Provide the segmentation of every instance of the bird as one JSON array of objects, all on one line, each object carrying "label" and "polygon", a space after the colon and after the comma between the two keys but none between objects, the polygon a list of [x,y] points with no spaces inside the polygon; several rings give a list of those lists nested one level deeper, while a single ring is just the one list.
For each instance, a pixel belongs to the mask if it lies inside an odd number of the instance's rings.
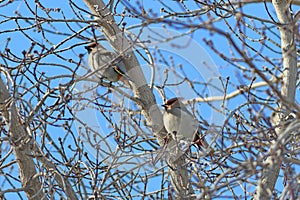
[{"label": "bird", "polygon": [[104,48],[103,46],[96,42],[94,42],[84,48],[87,49],[88,53],[88,63],[92,71],[95,71],[95,75],[100,78],[104,78],[112,82],[122,81],[124,84],[129,85],[129,80],[130,80],[127,74],[126,73],[126,69],[124,64],[122,60],[117,58],[118,56],[117,54]]},{"label": "bird", "polygon": [[203,135],[202,135],[198,120],[191,114],[187,108],[183,103],[180,98],[175,97],[166,101],[165,102],[162,106],[166,109],[163,115],[163,122],[166,129],[169,134],[170,132],[174,140],[182,140],[182,139],[191,141],[198,146],[199,149],[207,149],[209,146]]}]

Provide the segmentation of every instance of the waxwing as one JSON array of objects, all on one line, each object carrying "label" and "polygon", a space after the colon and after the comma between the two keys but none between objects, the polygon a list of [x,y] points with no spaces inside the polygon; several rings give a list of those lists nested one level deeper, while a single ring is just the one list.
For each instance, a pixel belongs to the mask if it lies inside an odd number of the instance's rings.
[{"label": "waxwing", "polygon": [[95,71],[95,75],[99,77],[100,78],[105,78],[110,81],[113,82],[121,81],[126,84],[129,85],[129,81],[128,83],[129,78],[126,74],[126,69],[124,64],[120,58],[116,58],[118,57],[116,53],[109,51],[103,47],[103,46],[96,42],[94,42],[89,45],[84,47],[87,49],[89,55],[88,60],[89,65],[93,72],[94,71]]},{"label": "waxwing", "polygon": [[199,128],[199,124],[198,120],[194,118],[194,116],[190,113],[186,107],[179,98],[174,98],[167,100],[164,105],[161,105],[165,108],[165,112],[163,115],[163,119],[164,125],[166,129],[172,136],[174,140],[183,140],[181,139],[193,141],[200,149],[204,148],[208,148],[208,144],[205,139],[203,135],[201,133],[201,128]]}]

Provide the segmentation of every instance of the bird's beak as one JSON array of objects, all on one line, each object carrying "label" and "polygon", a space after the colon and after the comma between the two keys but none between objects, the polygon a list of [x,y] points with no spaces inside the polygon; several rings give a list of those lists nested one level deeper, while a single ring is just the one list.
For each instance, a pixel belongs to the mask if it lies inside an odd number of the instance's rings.
[{"label": "bird's beak", "polygon": [[86,46],[83,47],[89,52],[91,52],[91,50],[92,50],[90,45]]}]

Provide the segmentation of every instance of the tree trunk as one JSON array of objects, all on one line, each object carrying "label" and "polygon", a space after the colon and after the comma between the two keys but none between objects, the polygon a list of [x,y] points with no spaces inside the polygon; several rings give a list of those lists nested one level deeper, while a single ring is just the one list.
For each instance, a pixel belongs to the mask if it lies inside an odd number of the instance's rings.
[{"label": "tree trunk", "polygon": [[[107,7],[102,0],[84,0],[94,15],[96,15],[98,20],[98,24],[102,27],[103,32],[113,48],[117,52],[121,54],[125,52],[129,55],[127,59],[125,58],[124,62],[129,76],[133,80],[132,87],[135,97],[139,100],[135,102],[142,108],[142,114],[144,115],[148,122],[152,126],[154,134],[155,134],[161,147],[164,145],[164,136],[166,135],[166,131],[163,125],[162,114],[157,104],[154,96],[150,88],[147,83],[143,73],[137,59],[132,51],[131,52],[132,47],[130,42],[126,38],[117,25],[113,17]],[[171,164],[175,170],[170,169],[171,180],[176,192],[179,197],[187,197],[186,191],[189,186],[188,171],[185,165],[183,165],[185,159],[182,155],[177,161]],[[191,194],[192,192],[188,193]]]},{"label": "tree trunk", "polygon": [[[281,41],[281,45],[283,60],[283,83],[281,93],[285,100],[284,102],[281,102],[280,115],[276,124],[283,124],[285,117],[290,113],[292,108],[295,101],[295,96],[297,73],[297,58],[295,41],[294,28],[294,22],[291,14],[289,8],[291,0],[273,0],[272,2],[276,12],[279,22],[278,26],[280,31]],[[280,149],[280,146],[286,144],[281,140],[277,140],[275,144],[271,147],[269,152],[269,156],[265,162],[261,180],[260,179],[257,187],[255,199],[260,200],[266,200],[270,199],[274,189],[277,180],[284,155]],[[285,130],[283,127],[280,129],[276,129],[278,130],[277,134],[279,138]]]},{"label": "tree trunk", "polygon": [[14,98],[10,96],[10,95],[5,85],[0,78],[0,110],[3,114],[5,121],[7,127],[9,131],[9,135],[10,143],[14,151],[15,156],[19,167],[21,181],[25,192],[28,199],[34,199],[39,200],[46,196],[44,195],[42,188],[42,184],[39,180],[39,176],[36,171],[32,153],[31,144],[31,136],[27,132],[24,126],[19,122],[18,113],[14,102]]}]

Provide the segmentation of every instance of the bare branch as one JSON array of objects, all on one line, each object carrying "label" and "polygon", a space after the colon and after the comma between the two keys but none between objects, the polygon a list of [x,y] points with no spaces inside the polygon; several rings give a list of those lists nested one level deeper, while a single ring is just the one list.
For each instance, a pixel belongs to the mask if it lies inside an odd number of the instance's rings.
[{"label": "bare branch", "polygon": [[6,125],[9,129],[10,139],[10,144],[12,145],[18,164],[23,187],[28,199],[42,199],[46,196],[42,190],[42,184],[37,177],[35,177],[36,173],[35,162],[34,164],[30,140],[30,137],[26,131],[26,129],[19,121],[17,109],[16,109],[13,97],[11,97],[2,79],[0,79],[0,92],[1,112],[5,118]]},{"label": "bare branch", "polygon": [[[289,8],[291,0],[282,0],[278,1],[272,1],[275,8],[279,23],[284,24],[289,24],[279,27],[281,38],[281,45],[283,61],[283,83],[281,92],[282,96],[286,98],[290,102],[295,102],[296,81],[298,76],[297,67],[297,59],[295,37],[294,29],[294,25],[291,14]],[[265,162],[266,166],[262,173],[262,177],[257,188],[256,199],[261,199],[265,200],[270,199],[276,183],[279,173],[283,158],[283,155],[278,153],[281,150],[273,150],[271,147],[270,152],[273,152],[277,155],[275,159],[274,156],[269,156]],[[286,102],[281,102],[281,112],[284,116],[280,116],[279,120],[284,121],[285,117],[292,111],[291,108],[292,108],[290,104],[286,104]],[[277,134],[280,136],[284,133],[280,132],[286,129],[281,129]],[[276,160],[276,162],[273,161]]]}]

